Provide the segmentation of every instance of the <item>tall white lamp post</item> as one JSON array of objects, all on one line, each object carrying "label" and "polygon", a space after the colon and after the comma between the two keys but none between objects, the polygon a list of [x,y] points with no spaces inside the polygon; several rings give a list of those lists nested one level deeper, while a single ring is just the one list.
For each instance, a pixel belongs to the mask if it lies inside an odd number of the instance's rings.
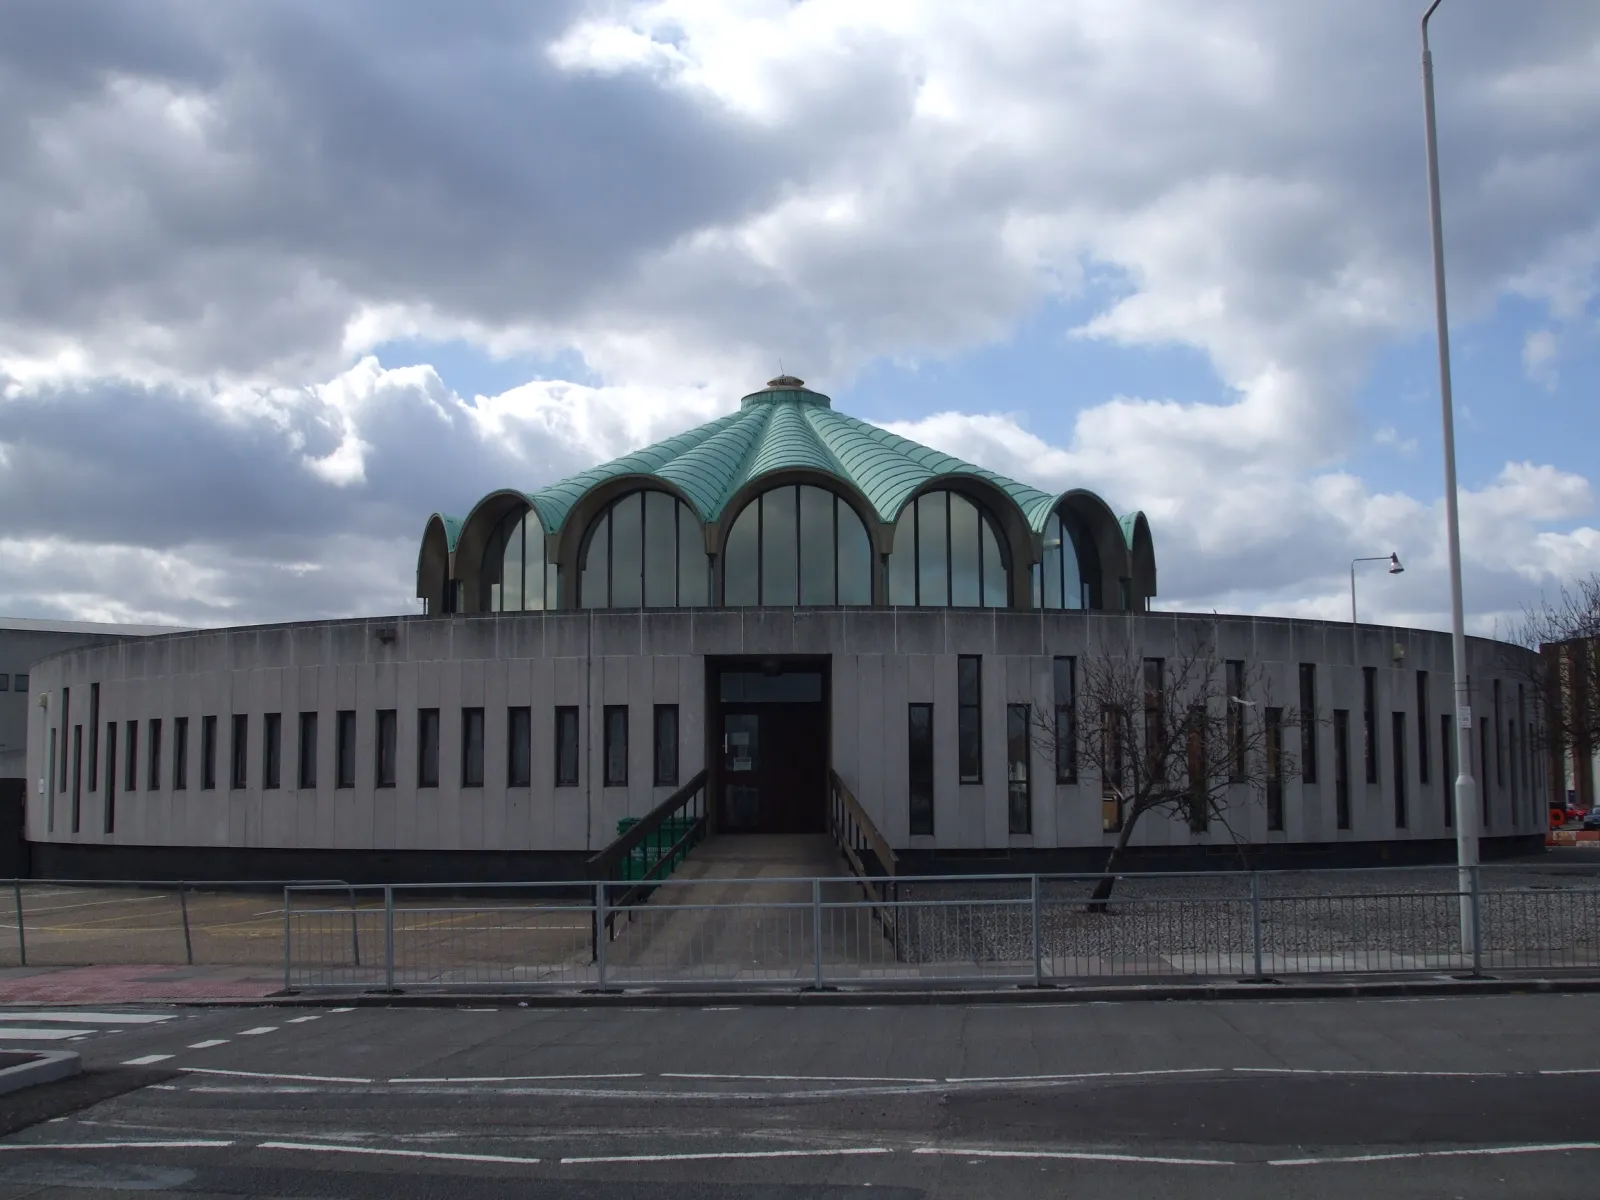
[{"label": "tall white lamp post", "polygon": [[1479,857],[1476,787],[1472,773],[1470,681],[1467,673],[1454,432],[1434,89],[1431,51],[1428,40],[1428,23],[1442,0],[1433,0],[1421,20],[1422,56],[1428,178],[1442,418],[1446,517],[1452,617],[1452,646],[1458,770],[1454,792],[1462,953],[1469,954],[1476,943],[1476,911],[1470,894]]}]

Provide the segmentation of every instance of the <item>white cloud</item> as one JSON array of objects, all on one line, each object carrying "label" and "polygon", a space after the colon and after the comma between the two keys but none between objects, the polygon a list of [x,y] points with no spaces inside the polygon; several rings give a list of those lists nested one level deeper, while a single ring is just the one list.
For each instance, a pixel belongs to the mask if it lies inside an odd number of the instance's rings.
[{"label": "white cloud", "polygon": [[1529,378],[1553,390],[1557,381],[1555,362],[1559,351],[1559,344],[1555,333],[1547,328],[1528,333],[1524,342],[1522,356],[1524,370]]},{"label": "white cloud", "polygon": [[[0,595],[16,610],[49,605],[207,621],[351,611],[409,594],[410,545],[427,510],[457,510],[501,484],[532,486],[723,411],[778,361],[817,381],[846,379],[870,361],[945,358],[1006,337],[1047,297],[1081,297],[1085,278],[1114,280],[1115,294],[1074,332],[1079,339],[1198,349],[1235,398],[1220,404],[1061,392],[1078,410],[1071,442],[1050,446],[1005,413],[930,416],[912,434],[1030,479],[1095,486],[1156,522],[1168,598],[1207,607],[1330,606],[1349,555],[1404,543],[1409,573],[1375,588],[1425,588],[1438,549],[1432,485],[1377,490],[1349,472],[1348,455],[1374,440],[1410,454],[1412,439],[1363,428],[1354,401],[1376,349],[1431,320],[1417,125],[1415,15],[1385,0],[1085,0],[1072,4],[808,1],[486,4],[461,11],[391,0],[218,5],[201,0],[106,1],[90,14],[50,4],[0,8],[0,499],[18,545],[48,548],[55,576],[22,551],[0,557]],[[1461,7],[1435,28],[1453,304],[1460,321],[1515,293],[1549,309],[1549,325],[1524,346],[1529,372],[1553,370],[1555,338],[1585,316],[1600,277],[1600,141],[1600,10],[1578,3]],[[1594,561],[1585,481],[1538,465],[1513,464],[1462,504],[1485,612],[1555,569]],[[388,371],[364,355],[400,336],[467,343],[491,353],[578,354],[600,386],[545,380],[467,401],[428,368]]]}]

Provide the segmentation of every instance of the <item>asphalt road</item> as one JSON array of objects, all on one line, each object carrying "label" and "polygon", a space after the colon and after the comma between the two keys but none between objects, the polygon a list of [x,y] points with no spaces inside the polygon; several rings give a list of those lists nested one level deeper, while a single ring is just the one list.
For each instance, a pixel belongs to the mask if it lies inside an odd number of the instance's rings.
[{"label": "asphalt road", "polygon": [[[840,1197],[1401,1197],[1593,1197],[1600,1164],[1600,1042],[1588,1037],[1600,1000],[1579,995],[1411,1000],[839,1008],[437,1009],[109,1009],[52,1043],[83,1052],[87,1076],[1,1101],[0,1197],[109,1197],[146,1189],[184,1196],[586,1198],[823,1200]],[[11,1046],[4,1029],[69,1027],[10,1009],[0,1021],[0,1048]]]}]

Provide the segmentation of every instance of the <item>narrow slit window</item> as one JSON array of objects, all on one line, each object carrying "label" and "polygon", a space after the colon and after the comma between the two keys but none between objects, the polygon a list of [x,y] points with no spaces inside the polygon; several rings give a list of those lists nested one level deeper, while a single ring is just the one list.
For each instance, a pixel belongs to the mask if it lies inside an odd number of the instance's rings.
[{"label": "narrow slit window", "polygon": [[482,707],[475,706],[462,708],[461,737],[461,787],[481,788],[484,784],[484,711]]},{"label": "narrow slit window", "polygon": [[1056,782],[1060,784],[1075,784],[1078,778],[1077,735],[1075,716],[1076,698],[1075,659],[1070,657],[1056,657],[1053,661],[1055,716],[1053,736],[1054,745]]},{"label": "narrow slit window", "polygon": [[436,708],[423,708],[418,710],[418,745],[417,778],[419,788],[435,788],[439,786],[440,736],[440,710]]},{"label": "narrow slit window", "polygon": [[394,788],[397,782],[398,734],[398,712],[394,709],[381,709],[376,712],[374,755],[374,786],[378,788]]},{"label": "narrow slit window", "polygon": [[231,736],[230,787],[235,790],[241,790],[247,787],[248,714],[233,714],[231,725]]},{"label": "narrow slit window", "polygon": [[1336,829],[1348,831],[1351,827],[1351,806],[1349,732],[1349,710],[1333,710]]},{"label": "narrow slit window", "polygon": [[661,704],[654,707],[654,775],[653,782],[655,787],[677,787],[679,782],[679,713],[677,704]]},{"label": "narrow slit window", "polygon": [[1282,739],[1283,709],[1268,707],[1264,713],[1264,723],[1266,766],[1266,793],[1267,827],[1269,831],[1282,831],[1284,827],[1283,760]]},{"label": "narrow slit window", "polygon": [[174,719],[173,738],[173,790],[187,790],[189,749],[189,717],[179,717]]},{"label": "narrow slit window", "polygon": [[1406,764],[1405,757],[1405,733],[1406,713],[1397,711],[1392,714],[1392,754],[1394,821],[1395,829],[1405,829],[1408,825]]},{"label": "narrow slit window", "polygon": [[161,718],[151,718],[148,723],[146,766],[147,774],[147,790],[154,792],[161,790],[163,723]]},{"label": "narrow slit window", "polygon": [[1303,663],[1299,666],[1301,765],[1302,783],[1316,784],[1318,774],[1316,724],[1317,703],[1316,690],[1316,665],[1311,663]]},{"label": "narrow slit window", "polygon": [[352,710],[340,710],[336,713],[335,744],[335,787],[342,789],[354,788],[356,780],[356,713]]},{"label": "narrow slit window", "polygon": [[124,779],[123,788],[124,792],[132,792],[138,789],[138,720],[128,720],[126,724],[124,753]]},{"label": "narrow slit window", "polygon": [[282,734],[281,713],[274,712],[264,714],[263,721],[262,784],[263,790],[277,790],[281,785]]},{"label": "narrow slit window", "polygon": [[1030,760],[1030,706],[1026,704],[1008,704],[1007,709],[1007,770],[1008,834],[1025,835],[1032,833],[1032,806]]},{"label": "narrow slit window", "polygon": [[579,709],[575,706],[558,706],[555,710],[555,787],[576,787],[579,783]]},{"label": "narrow slit window", "polygon": [[928,836],[934,833],[933,775],[933,704],[913,703],[908,706],[908,730],[909,752],[908,775],[908,832],[914,836]]},{"label": "narrow slit window", "polygon": [[532,766],[531,759],[531,708],[526,706],[513,706],[508,709],[507,728],[507,787],[531,787]]},{"label": "narrow slit window", "polygon": [[608,705],[603,707],[603,787],[625,787],[628,783],[628,708],[624,705]]},{"label": "narrow slit window", "polygon": [[201,789],[206,790],[213,790],[216,785],[217,735],[217,716],[205,714],[202,718],[201,772]]},{"label": "narrow slit window", "polygon": [[314,712],[301,712],[299,718],[297,757],[298,785],[299,789],[315,789],[317,785],[317,772],[318,714]]},{"label": "narrow slit window", "polygon": [[960,783],[980,783],[982,779],[981,695],[981,657],[976,655],[958,657],[958,761]]}]

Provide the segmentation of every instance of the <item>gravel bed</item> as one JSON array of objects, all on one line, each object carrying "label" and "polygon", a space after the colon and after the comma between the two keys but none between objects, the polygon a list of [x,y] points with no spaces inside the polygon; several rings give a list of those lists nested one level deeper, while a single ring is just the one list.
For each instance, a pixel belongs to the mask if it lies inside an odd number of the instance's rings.
[{"label": "gravel bed", "polygon": [[[1092,880],[1041,880],[1040,949],[1049,974],[1206,974],[1234,970],[1255,956],[1249,876],[1218,873],[1188,876],[1122,876],[1104,912],[1091,911]],[[1278,971],[1401,970],[1458,966],[1462,961],[1455,868],[1274,873],[1260,875],[1262,954],[1268,965]],[[1483,867],[1480,902],[1483,963],[1492,967],[1575,967],[1600,965],[1600,869],[1517,866]],[[922,965],[946,963],[969,969],[1032,962],[1032,913],[1027,882],[954,880],[899,884],[898,943],[900,961]]]}]

